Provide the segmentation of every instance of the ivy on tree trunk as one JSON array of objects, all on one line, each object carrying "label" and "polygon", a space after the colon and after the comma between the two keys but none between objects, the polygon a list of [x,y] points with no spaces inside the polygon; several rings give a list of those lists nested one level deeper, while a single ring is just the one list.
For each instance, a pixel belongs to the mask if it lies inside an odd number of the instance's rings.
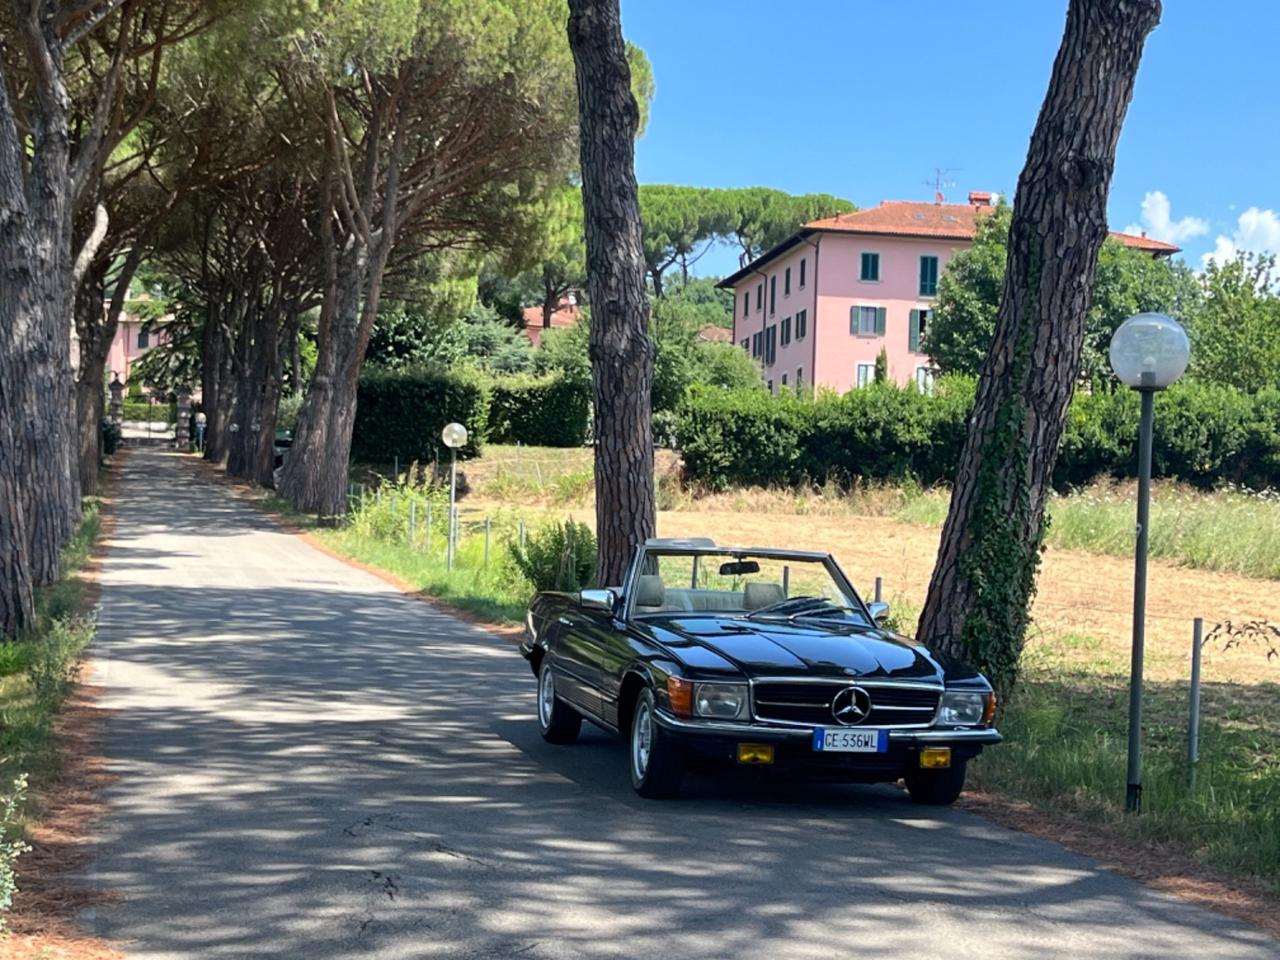
[{"label": "ivy on tree trunk", "polygon": [[1160,20],[1160,0],[1071,0],[1064,34],[1017,189],[1010,231],[1007,266],[994,340],[981,372],[976,399],[917,639],[936,651],[967,659],[986,672],[1002,695],[1015,683],[1046,527],[1045,504],[1068,407],[1079,372],[1086,316],[1090,306],[1098,251],[1107,235],[1106,206],[1116,150],[1146,37]]},{"label": "ivy on tree trunk", "polygon": [[580,146],[589,288],[592,311],[589,348],[593,377],[596,502],[598,553],[597,583],[621,584],[633,546],[655,534],[651,397],[655,350],[648,333],[649,313],[634,161],[634,140],[639,117],[622,35],[618,0],[571,0],[568,33],[576,67],[580,125]]}]

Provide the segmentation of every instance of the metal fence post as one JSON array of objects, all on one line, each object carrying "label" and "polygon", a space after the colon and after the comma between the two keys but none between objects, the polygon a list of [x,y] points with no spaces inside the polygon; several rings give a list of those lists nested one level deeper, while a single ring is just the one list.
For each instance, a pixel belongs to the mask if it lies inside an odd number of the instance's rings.
[{"label": "metal fence post", "polygon": [[484,522],[485,526],[484,553],[484,565],[486,568],[489,564],[490,558],[491,526],[491,517],[486,517]]},{"label": "metal fence post", "polygon": [[409,527],[409,544],[411,549],[416,549],[416,500],[410,500]]},{"label": "metal fence post", "polygon": [[1198,617],[1193,620],[1193,642],[1190,691],[1190,710],[1188,736],[1188,755],[1190,782],[1191,789],[1195,790],[1199,751],[1200,689],[1202,640],[1203,632],[1203,619]]},{"label": "metal fence post", "polygon": [[882,602],[883,594],[883,577],[878,576],[875,578],[874,595],[874,601],[878,603]]},{"label": "metal fence post", "polygon": [[431,502],[427,502],[427,507],[426,528],[427,528],[425,549],[429,553],[431,549],[433,518],[433,506]]},{"label": "metal fence post", "polygon": [[525,552],[525,535],[526,537],[525,523],[522,518],[519,522],[518,530],[519,550],[521,555],[524,556]]}]

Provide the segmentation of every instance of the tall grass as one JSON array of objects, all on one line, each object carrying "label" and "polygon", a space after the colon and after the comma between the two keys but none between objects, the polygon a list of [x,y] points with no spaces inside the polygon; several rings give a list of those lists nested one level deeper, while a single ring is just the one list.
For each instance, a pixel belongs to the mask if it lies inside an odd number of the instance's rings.
[{"label": "tall grass", "polygon": [[1280,683],[1247,687],[1206,683],[1202,697],[1201,748],[1194,790],[1186,757],[1187,690],[1184,683],[1148,683],[1145,696],[1142,816],[1136,817],[1123,813],[1127,755],[1127,676],[1041,666],[1027,671],[1000,723],[1006,742],[985,752],[971,767],[971,785],[1026,800],[1054,812],[1074,814],[1138,839],[1172,844],[1206,864],[1234,874],[1261,878],[1274,892],[1280,893],[1280,730],[1274,707],[1280,700]]}]

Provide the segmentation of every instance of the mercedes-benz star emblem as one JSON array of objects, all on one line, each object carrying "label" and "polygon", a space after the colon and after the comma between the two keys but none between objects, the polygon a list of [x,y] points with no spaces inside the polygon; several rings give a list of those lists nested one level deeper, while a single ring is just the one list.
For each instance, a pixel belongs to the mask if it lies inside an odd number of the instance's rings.
[{"label": "mercedes-benz star emblem", "polygon": [[864,722],[870,714],[872,706],[870,696],[865,689],[855,686],[850,686],[839,691],[832,700],[831,707],[832,714],[836,721],[844,725],[855,725]]}]

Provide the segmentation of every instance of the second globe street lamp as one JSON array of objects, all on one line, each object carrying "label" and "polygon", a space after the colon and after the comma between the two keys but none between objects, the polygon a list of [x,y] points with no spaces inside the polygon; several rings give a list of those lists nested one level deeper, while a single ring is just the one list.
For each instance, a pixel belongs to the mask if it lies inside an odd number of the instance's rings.
[{"label": "second globe street lamp", "polygon": [[454,562],[455,542],[457,537],[456,522],[456,473],[457,451],[467,443],[468,435],[465,426],[457,422],[452,422],[443,427],[442,440],[451,452],[449,512],[447,531],[447,570],[452,571]]},{"label": "second globe street lamp", "polygon": [[1190,343],[1184,330],[1173,318],[1157,313],[1144,313],[1126,319],[1113,334],[1109,352],[1112,369],[1121,383],[1140,392],[1141,414],[1139,434],[1138,489],[1128,742],[1126,812],[1140,811],[1142,788],[1141,739],[1146,582],[1155,393],[1168,387],[1182,375],[1189,361]]}]

